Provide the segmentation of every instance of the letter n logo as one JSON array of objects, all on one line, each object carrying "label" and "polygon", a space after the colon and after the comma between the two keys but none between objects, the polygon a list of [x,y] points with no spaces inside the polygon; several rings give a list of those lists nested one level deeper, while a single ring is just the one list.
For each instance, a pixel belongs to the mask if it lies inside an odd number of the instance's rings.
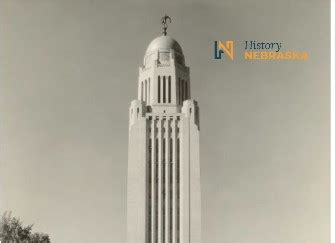
[{"label": "letter n logo", "polygon": [[224,41],[226,42],[220,41],[214,41],[214,58],[217,59],[222,59],[222,54],[224,54],[230,58],[232,61],[234,58],[234,45],[233,41]]}]

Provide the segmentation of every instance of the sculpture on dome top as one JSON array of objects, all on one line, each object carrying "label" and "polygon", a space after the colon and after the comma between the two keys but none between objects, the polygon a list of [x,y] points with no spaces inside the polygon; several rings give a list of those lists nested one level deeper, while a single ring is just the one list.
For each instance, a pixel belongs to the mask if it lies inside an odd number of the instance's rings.
[{"label": "sculpture on dome top", "polygon": [[166,15],[161,18],[161,22],[163,27],[163,35],[166,36],[167,34],[167,26],[168,28],[167,19],[171,24],[171,17],[169,17],[169,16],[165,14]]}]

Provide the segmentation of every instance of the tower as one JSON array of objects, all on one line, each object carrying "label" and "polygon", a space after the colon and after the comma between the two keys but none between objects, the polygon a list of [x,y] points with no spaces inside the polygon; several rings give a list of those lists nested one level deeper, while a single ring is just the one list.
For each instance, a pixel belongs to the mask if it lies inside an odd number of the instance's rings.
[{"label": "tower", "polygon": [[131,102],[129,113],[129,141],[128,156],[127,243],[201,243],[201,204],[200,181],[199,140],[199,109],[196,101],[191,98],[191,93],[189,69],[186,65],[182,49],[178,42],[166,34],[168,16],[164,16],[162,20],[163,26],[163,35],[156,38],[149,44],[144,57],[143,64],[139,69],[138,90],[138,99]]}]

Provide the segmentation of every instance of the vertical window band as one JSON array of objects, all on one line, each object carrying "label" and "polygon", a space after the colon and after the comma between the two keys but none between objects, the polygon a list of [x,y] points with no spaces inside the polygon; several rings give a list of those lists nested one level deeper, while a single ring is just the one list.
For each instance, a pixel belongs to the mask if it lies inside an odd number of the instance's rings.
[{"label": "vertical window band", "polygon": [[166,76],[163,76],[163,103],[166,103]]},{"label": "vertical window band", "polygon": [[141,80],[141,95],[140,99],[143,100],[143,82]]},{"label": "vertical window band", "polygon": [[185,82],[185,98],[186,100],[189,99],[188,94],[188,87],[186,79]]},{"label": "vertical window band", "polygon": [[160,89],[161,85],[160,80],[161,82],[160,77],[159,75],[158,78],[158,103],[160,103]]},{"label": "vertical window band", "polygon": [[171,103],[171,76],[168,76],[168,103]]},{"label": "vertical window band", "polygon": [[148,79],[148,105],[150,102],[150,76]]},{"label": "vertical window band", "polygon": [[178,90],[179,104],[182,104],[181,89],[181,80],[182,79],[178,78]]},{"label": "vertical window band", "polygon": [[147,80],[145,80],[144,91],[144,95],[145,93],[144,98],[144,100],[147,104]]}]

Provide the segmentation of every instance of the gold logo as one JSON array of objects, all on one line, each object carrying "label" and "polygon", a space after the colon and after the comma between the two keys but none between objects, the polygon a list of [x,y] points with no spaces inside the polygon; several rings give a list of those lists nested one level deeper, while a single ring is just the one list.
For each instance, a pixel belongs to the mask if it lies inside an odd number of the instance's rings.
[{"label": "gold logo", "polygon": [[222,54],[224,54],[230,58],[232,61],[234,58],[234,42],[230,40],[226,41],[215,41],[214,44],[214,58],[217,59],[222,59]]}]

